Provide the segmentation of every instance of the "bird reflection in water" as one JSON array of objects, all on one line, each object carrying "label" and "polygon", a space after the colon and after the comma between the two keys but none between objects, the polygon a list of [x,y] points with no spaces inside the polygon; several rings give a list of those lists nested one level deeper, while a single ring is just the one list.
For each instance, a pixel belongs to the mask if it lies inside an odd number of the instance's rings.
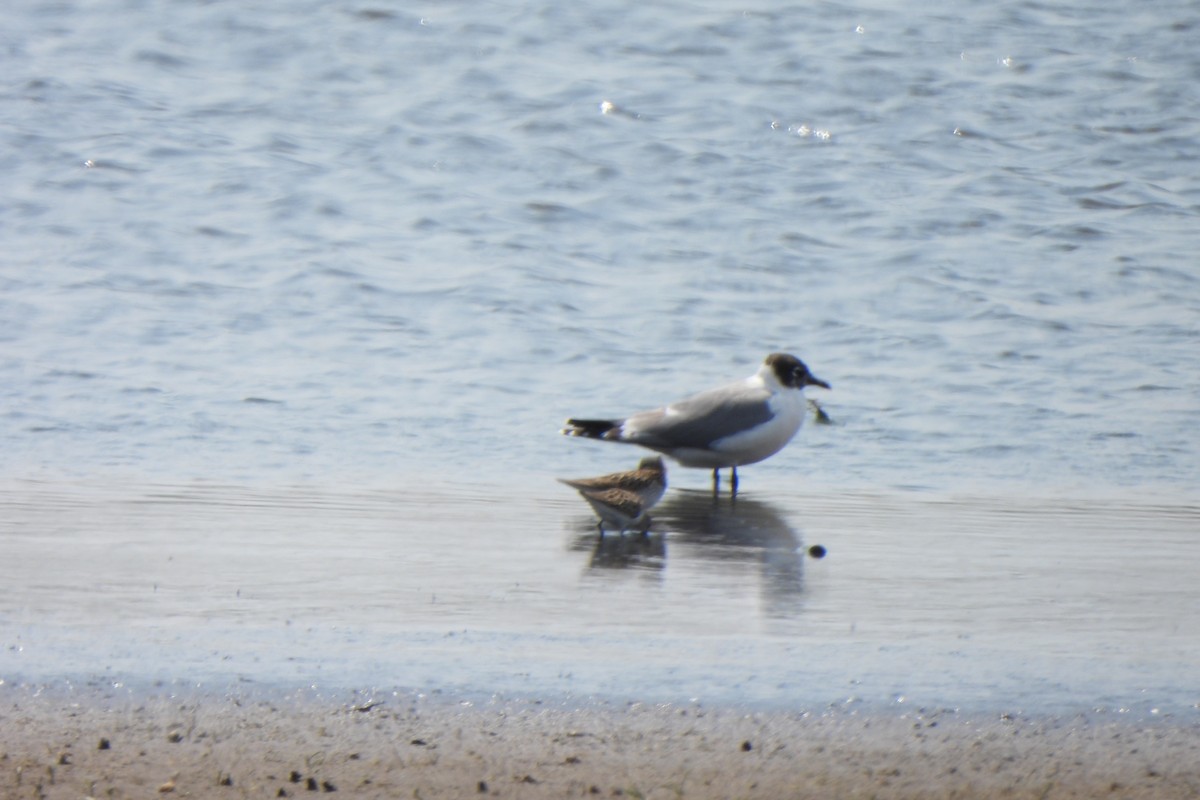
[{"label": "bird reflection in water", "polygon": [[589,570],[602,569],[623,569],[632,567],[660,571],[665,566],[666,554],[666,545],[664,537],[660,534],[643,534],[616,537],[610,536],[594,538],[590,543],[592,550],[588,566]]},{"label": "bird reflection in water", "polygon": [[744,577],[749,566],[757,571],[763,616],[775,619],[796,618],[803,604],[805,551],[800,536],[781,508],[766,500],[742,494],[734,501],[714,497],[709,492],[680,489],[672,492],[656,507],[655,524],[648,535],[609,536],[598,538],[592,533],[575,535],[571,549],[591,552],[588,571],[636,568],[660,571],[666,567],[667,540],[669,536],[671,557],[675,564],[686,564],[689,572],[734,573]]},{"label": "bird reflection in water", "polygon": [[801,537],[780,508],[769,501],[742,494],[734,501],[722,501],[703,491],[677,490],[657,508],[662,527],[672,532],[673,558],[698,560],[715,572],[734,570],[741,572],[747,564],[757,564],[763,613],[768,618],[792,618],[801,610],[804,585],[804,552]]}]

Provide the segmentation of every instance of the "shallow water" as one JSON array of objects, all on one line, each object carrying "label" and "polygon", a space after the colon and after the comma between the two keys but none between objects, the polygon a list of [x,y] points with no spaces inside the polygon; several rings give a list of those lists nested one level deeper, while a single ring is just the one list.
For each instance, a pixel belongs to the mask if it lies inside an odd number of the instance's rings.
[{"label": "shallow water", "polygon": [[[117,681],[186,680],[218,686],[233,682],[493,694],[747,704],[787,708],[894,704],[1037,711],[1089,708],[1184,715],[1196,709],[1200,590],[1194,580],[1200,508],[1097,501],[1071,506],[1058,501],[873,495],[746,494],[733,501],[697,491],[677,491],[661,504],[650,536],[598,536],[582,504],[553,494],[539,499],[507,495],[500,486],[348,494],[160,486],[148,490],[26,485],[4,492],[6,559],[0,573],[7,634],[0,674],[9,680],[46,680],[100,674]],[[827,551],[819,560],[808,553],[818,543]]]},{"label": "shallow water", "polygon": [[[308,679],[314,669],[348,681],[570,690],[569,673],[584,691],[717,694],[735,700],[911,694],[995,698],[1130,700],[1145,680],[1165,699],[1196,693],[1194,679],[1176,669],[1197,654],[1176,635],[1193,611],[1195,475],[1200,474],[1200,281],[1195,262],[1200,196],[1187,166],[1200,158],[1200,12],[1183,1],[1137,11],[1082,2],[916,10],[891,2],[730,11],[724,4],[480,7],[443,2],[397,11],[308,3],[264,7],[64,3],[13,7],[0,34],[4,252],[0,256],[0,542],[21,559],[5,561],[3,670],[101,669]],[[807,427],[782,454],[745,470],[737,510],[707,507],[705,473],[673,470],[658,537],[597,548],[585,508],[552,479],[631,467],[638,452],[557,436],[563,417],[636,411],[747,374],[771,350],[797,352],[834,390],[816,395],[837,424]],[[831,548],[823,562],[802,555],[812,542]],[[651,659],[663,670],[617,669]]]}]

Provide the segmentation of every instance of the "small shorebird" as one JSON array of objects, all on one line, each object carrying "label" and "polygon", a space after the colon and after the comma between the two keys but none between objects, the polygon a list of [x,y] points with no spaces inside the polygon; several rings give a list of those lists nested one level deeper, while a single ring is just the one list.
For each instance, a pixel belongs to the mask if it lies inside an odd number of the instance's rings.
[{"label": "small shorebird", "polygon": [[762,461],[780,451],[800,429],[807,411],[804,390],[805,386],[818,386],[829,389],[831,385],[811,374],[801,360],[790,354],[774,353],[769,355],[756,373],[744,380],[696,394],[660,408],[616,419],[567,419],[564,435],[639,445],[666,454],[684,467],[713,469],[714,492],[719,487],[719,469],[730,467],[732,492],[736,494],[738,482],[737,467]]},{"label": "small shorebird", "polygon": [[642,458],[636,469],[591,478],[571,479],[558,479],[561,483],[581,491],[601,491],[615,488],[635,493],[645,509],[650,509],[661,499],[667,487],[665,464],[660,456]]},{"label": "small shorebird", "polygon": [[611,488],[602,490],[585,489],[580,492],[599,517],[598,525],[601,536],[605,534],[605,522],[616,528],[622,535],[631,528],[637,526],[641,533],[646,533],[650,527],[651,521],[646,509],[636,493],[625,489]]}]

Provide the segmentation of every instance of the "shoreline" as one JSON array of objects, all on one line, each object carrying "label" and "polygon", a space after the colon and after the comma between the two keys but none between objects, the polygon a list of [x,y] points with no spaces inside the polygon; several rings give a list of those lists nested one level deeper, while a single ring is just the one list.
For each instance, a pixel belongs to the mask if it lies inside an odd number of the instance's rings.
[{"label": "shoreline", "polygon": [[470,703],[418,694],[353,692],[335,694],[248,689],[224,693],[126,690],[98,683],[82,686],[0,685],[0,786],[5,797],[296,797],[337,792],[361,798],[511,797],[770,798],[799,797],[975,798],[1191,798],[1200,786],[1200,719],[1129,719],[1114,713],[1044,716],[963,714],[950,710],[913,709],[898,713],[748,711],[734,707],[591,703],[552,704],[533,698]]}]

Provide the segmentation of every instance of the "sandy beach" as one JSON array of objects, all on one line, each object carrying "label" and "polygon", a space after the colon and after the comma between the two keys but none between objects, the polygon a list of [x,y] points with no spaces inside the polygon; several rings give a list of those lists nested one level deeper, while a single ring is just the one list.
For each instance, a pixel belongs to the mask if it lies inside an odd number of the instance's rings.
[{"label": "sandy beach", "polygon": [[1167,719],[1127,720],[1114,713],[1065,717],[984,716],[932,710],[885,714],[748,712],[667,705],[548,705],[535,700],[458,704],[449,699],[390,694],[349,694],[341,699],[309,694],[124,692],[99,685],[68,689],[5,685],[0,690],[0,794],[6,798],[301,797],[330,793],[367,798],[542,797],[721,798],[1194,798],[1200,790],[1200,724]]}]

